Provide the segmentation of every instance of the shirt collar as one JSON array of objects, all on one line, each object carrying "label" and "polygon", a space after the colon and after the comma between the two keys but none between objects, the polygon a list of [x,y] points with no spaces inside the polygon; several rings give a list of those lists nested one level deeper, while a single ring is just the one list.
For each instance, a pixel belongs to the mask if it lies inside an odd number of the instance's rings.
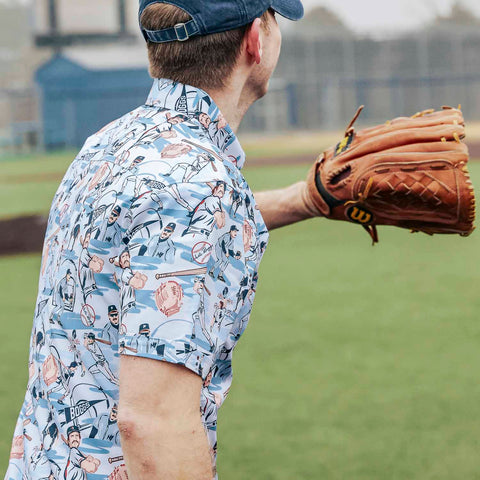
[{"label": "shirt collar", "polygon": [[[201,89],[170,80],[166,79],[155,79],[145,105],[157,106],[189,116],[191,118],[198,118],[199,113],[204,113],[210,117],[213,128],[223,117],[219,109],[209,94]],[[228,124],[218,132],[214,129],[218,141],[214,141],[225,155],[240,169],[243,167],[245,160],[245,154],[235,134]]]}]

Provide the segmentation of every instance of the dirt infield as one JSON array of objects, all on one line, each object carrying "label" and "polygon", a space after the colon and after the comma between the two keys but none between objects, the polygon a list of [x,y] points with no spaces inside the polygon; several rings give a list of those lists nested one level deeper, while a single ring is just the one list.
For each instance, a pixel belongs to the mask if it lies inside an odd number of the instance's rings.
[{"label": "dirt infield", "polygon": [[[249,167],[262,166],[286,165],[299,164],[308,164],[314,161],[314,160],[318,155],[318,153],[313,153],[309,154],[303,153],[294,157],[290,156],[247,158],[247,164]],[[476,160],[480,160],[480,142],[467,142],[466,143],[469,149],[469,153],[471,158]]]},{"label": "dirt infield", "polygon": [[[42,249],[47,222],[47,217],[42,215],[29,216],[0,220],[0,255],[11,255],[25,253],[37,253]],[[310,164],[314,159],[316,154],[307,154],[303,153],[295,157],[286,156],[248,158],[248,166],[252,167],[299,164]],[[27,183],[33,180],[56,180],[60,183],[61,175],[48,173],[48,174],[33,177],[19,175],[15,177],[16,183]],[[480,142],[468,143],[471,158],[480,159]],[[8,179],[11,183],[12,178]]]},{"label": "dirt infield", "polygon": [[28,216],[10,219],[0,220],[0,255],[6,255],[37,252],[41,251],[43,244],[47,223],[47,217],[40,215]]}]

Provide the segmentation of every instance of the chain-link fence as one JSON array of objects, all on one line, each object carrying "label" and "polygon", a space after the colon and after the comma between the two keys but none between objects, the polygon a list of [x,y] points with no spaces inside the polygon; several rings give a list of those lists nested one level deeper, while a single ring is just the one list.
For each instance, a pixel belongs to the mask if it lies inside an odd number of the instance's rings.
[{"label": "chain-link fence", "polygon": [[35,150],[41,147],[41,127],[39,105],[39,99],[36,89],[30,89],[14,90],[12,89],[0,89],[0,152],[5,153],[18,153]]},{"label": "chain-link fence", "polygon": [[[480,32],[467,28],[425,30],[405,38],[377,41],[370,38],[359,38],[332,33],[327,36],[288,36],[284,39],[282,55],[268,95],[253,106],[247,114],[241,127],[243,132],[274,133],[297,129],[305,130],[332,129],[342,128],[349,121],[357,107],[363,103],[366,107],[360,121],[366,123],[381,122],[392,117],[411,114],[423,109],[449,104],[455,106],[462,103],[466,120],[480,120]],[[0,90],[0,148],[4,151],[17,151],[43,147],[42,126],[52,123],[44,115],[62,119],[59,132],[66,131],[58,145],[75,148],[91,133],[92,123],[81,108],[71,108],[73,99],[66,94],[56,97],[57,113],[48,108],[41,113],[38,91],[34,90],[12,90]],[[124,101],[128,97],[132,108],[144,102],[147,92],[131,86],[131,71],[115,74],[118,90],[111,95],[122,95],[115,104],[130,108]],[[105,84],[90,89],[88,96],[89,112],[99,112],[97,107],[105,105]]]},{"label": "chain-link fence", "polygon": [[418,111],[434,107],[439,108],[443,105],[457,106],[461,103],[466,119],[477,121],[480,117],[480,74],[477,75],[448,75],[432,77],[402,77],[353,79],[333,77],[292,83],[282,82],[275,83],[268,96],[252,107],[242,125],[243,131],[274,132],[299,129],[304,130],[316,130],[320,129],[331,130],[344,127],[352,117],[359,105],[366,105],[359,122],[371,124],[380,123],[397,116],[412,115]]}]

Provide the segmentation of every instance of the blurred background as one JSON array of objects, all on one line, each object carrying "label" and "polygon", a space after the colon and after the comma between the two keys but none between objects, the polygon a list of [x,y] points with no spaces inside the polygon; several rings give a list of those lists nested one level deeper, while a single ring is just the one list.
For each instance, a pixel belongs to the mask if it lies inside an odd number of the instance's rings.
[{"label": "blurred background", "polygon": [[[437,0],[358,1],[307,0],[307,15],[301,23],[283,22],[284,32],[283,52],[268,96],[253,107],[242,125],[243,132],[271,133],[297,130],[338,129],[348,121],[357,105],[367,105],[361,121],[372,122],[447,103],[463,105],[466,118],[475,121],[480,115],[480,19],[480,4],[474,0]],[[0,153],[24,152],[41,149],[78,148],[87,136],[111,120],[143,102],[150,83],[145,45],[137,26],[138,0],[38,0],[32,1],[0,0]]]},{"label": "blurred background", "polygon": [[[475,233],[471,237],[411,235],[405,230],[379,227],[380,244],[372,248],[365,232],[356,225],[315,219],[271,232],[250,324],[235,353],[233,390],[219,414],[219,475],[221,480],[480,480],[480,386],[478,370],[480,359],[479,285],[480,239]],[[51,200],[67,168],[87,136],[144,101],[150,88],[146,49],[137,27],[138,0],[0,0],[0,326],[0,479],[7,466],[13,430],[27,384],[28,343],[37,292],[41,248]],[[474,0],[305,0],[306,16],[300,23],[281,22],[284,33],[283,52],[268,95],[249,110],[239,135],[248,157],[243,171],[253,190],[278,188],[304,178],[316,154],[343,138],[343,130],[359,104],[367,105],[358,123],[364,126],[432,107],[461,104],[467,121],[467,140],[471,154],[470,169],[474,186],[480,182],[480,94],[480,2]]]}]

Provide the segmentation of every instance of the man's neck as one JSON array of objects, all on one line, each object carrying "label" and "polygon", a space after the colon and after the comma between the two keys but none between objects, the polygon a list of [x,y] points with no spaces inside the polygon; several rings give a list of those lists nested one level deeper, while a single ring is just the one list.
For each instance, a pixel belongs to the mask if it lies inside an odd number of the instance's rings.
[{"label": "man's neck", "polygon": [[207,92],[212,98],[225,118],[232,130],[236,133],[244,116],[252,104],[258,99],[250,90],[244,81],[235,81],[232,79],[225,88],[218,90],[206,90]]}]

